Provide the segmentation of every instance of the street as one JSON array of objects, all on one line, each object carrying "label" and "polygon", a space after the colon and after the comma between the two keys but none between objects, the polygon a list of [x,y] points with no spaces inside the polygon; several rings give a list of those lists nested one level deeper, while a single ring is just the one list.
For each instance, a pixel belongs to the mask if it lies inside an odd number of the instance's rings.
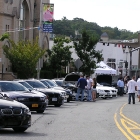
[{"label": "street", "polygon": [[0,129],[0,140],[21,140],[19,139],[26,140],[128,140],[135,140],[133,139],[140,140],[140,120],[139,103],[137,97],[135,105],[131,104],[127,104],[128,96],[127,94],[122,97],[118,96],[117,98],[108,99],[104,100],[105,99],[99,99],[95,102],[75,102],[65,103],[62,107],[57,107],[51,106],[47,108],[44,114],[37,114],[36,112],[32,112],[32,126],[23,133],[16,133],[11,129]]}]

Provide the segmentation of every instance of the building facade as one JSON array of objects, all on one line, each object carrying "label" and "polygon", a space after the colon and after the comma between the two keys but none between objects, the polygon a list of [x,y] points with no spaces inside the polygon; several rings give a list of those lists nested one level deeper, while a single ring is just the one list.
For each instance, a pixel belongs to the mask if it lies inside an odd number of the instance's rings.
[{"label": "building facade", "polygon": [[[43,4],[41,3],[50,3],[50,0],[0,0],[0,37],[3,33],[7,32],[10,34],[10,38],[14,41],[17,42],[20,40],[28,40],[32,41],[37,37],[39,37],[40,47],[44,49],[48,49],[49,47],[49,42],[48,38],[49,34],[47,33],[43,33],[40,29],[42,21],[42,14]],[[3,45],[7,45],[7,46],[11,47],[9,42],[7,41],[9,40],[5,40],[2,42],[0,42],[0,79],[6,79],[5,75],[12,75],[11,70],[11,65],[8,59],[4,56],[2,48]],[[39,66],[40,68],[43,64],[43,59],[45,59],[46,58],[42,58]]]}]

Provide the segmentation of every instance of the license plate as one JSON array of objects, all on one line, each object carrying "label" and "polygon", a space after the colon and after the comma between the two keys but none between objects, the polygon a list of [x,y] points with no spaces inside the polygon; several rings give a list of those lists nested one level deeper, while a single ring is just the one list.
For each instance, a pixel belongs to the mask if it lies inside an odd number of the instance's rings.
[{"label": "license plate", "polygon": [[38,104],[32,104],[32,107],[38,107]]},{"label": "license plate", "polygon": [[57,98],[52,98],[52,101],[57,101]]},{"label": "license plate", "polygon": [[110,93],[107,93],[107,95],[110,95]]}]

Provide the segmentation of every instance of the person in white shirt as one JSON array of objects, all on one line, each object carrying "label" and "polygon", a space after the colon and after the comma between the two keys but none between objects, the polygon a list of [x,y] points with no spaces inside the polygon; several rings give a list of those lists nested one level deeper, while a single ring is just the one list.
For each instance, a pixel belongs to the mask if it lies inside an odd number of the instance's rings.
[{"label": "person in white shirt", "polygon": [[140,78],[138,78],[137,83],[137,92],[139,101],[140,103]]},{"label": "person in white shirt", "polygon": [[88,97],[87,95],[87,101],[92,101],[92,86],[93,80],[89,77],[91,76],[86,76],[87,82],[87,93]]},{"label": "person in white shirt", "polygon": [[127,83],[128,89],[128,95],[129,93],[128,100],[128,104],[131,104],[131,96],[132,98],[133,104],[135,104],[135,92],[137,89],[137,82],[135,80],[135,76],[133,76],[132,79],[133,80],[131,80]]}]

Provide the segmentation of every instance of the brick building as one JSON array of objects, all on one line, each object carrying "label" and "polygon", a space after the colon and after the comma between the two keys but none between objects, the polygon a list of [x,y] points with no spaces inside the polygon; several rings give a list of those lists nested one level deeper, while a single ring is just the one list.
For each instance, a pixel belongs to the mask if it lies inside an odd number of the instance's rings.
[{"label": "brick building", "polygon": [[[40,10],[40,7],[43,8],[43,5],[39,3],[48,3],[51,1],[49,0],[0,0],[0,37],[3,33],[7,32],[10,34],[10,38],[16,42],[20,40],[18,39],[27,40],[33,40],[38,36],[40,36],[40,47],[47,49],[49,48],[49,43],[48,38],[49,34],[41,32],[41,30],[39,30],[40,24],[41,23],[40,20],[42,21],[42,16],[40,17],[42,10]],[[2,47],[4,44],[10,47],[8,40],[4,40],[3,42],[0,42],[0,79],[10,79],[10,80],[14,78],[11,69],[11,65],[8,59],[6,58],[5,57],[3,53]],[[42,60],[44,59],[46,58],[42,58]],[[42,65],[42,63],[39,64]]]}]

